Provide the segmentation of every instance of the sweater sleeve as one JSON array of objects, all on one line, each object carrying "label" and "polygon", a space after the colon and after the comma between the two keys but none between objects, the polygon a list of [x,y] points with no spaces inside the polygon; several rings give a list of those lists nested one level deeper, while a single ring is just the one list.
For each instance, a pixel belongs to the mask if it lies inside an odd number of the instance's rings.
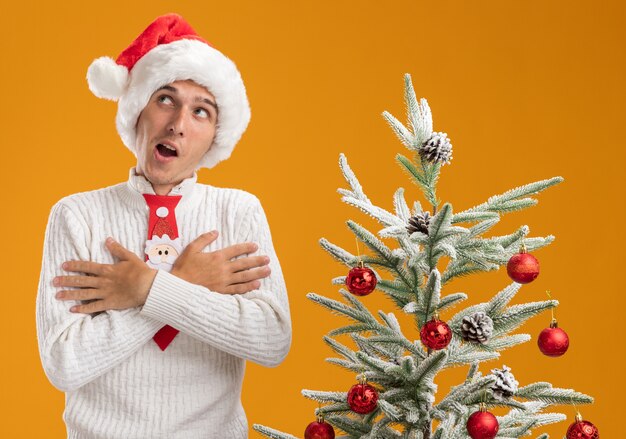
[{"label": "sweater sleeve", "polygon": [[65,288],[54,287],[51,282],[56,275],[77,274],[64,272],[61,267],[62,262],[73,260],[90,260],[88,240],[90,235],[87,227],[69,207],[61,201],[52,208],[45,235],[42,266],[36,303],[36,320],[39,351],[44,371],[52,384],[61,391],[73,391],[100,376],[124,360],[150,339],[162,325],[157,321],[139,314],[139,308],[128,309],[119,311],[112,310],[92,315],[79,313],[71,313],[68,309],[78,301],[62,301],[55,298],[55,293]]},{"label": "sweater sleeve", "polygon": [[162,270],[158,271],[141,313],[168,324],[183,332],[232,355],[266,366],[272,367],[281,363],[288,353],[291,343],[291,323],[287,292],[280,265],[273,247],[269,228],[265,214],[258,200],[255,198],[244,217],[250,224],[247,236],[242,236],[242,242],[252,241],[258,244],[258,254],[267,255],[270,259],[271,275],[261,280],[260,288],[244,294],[231,295],[218,293],[201,286],[193,284]]}]

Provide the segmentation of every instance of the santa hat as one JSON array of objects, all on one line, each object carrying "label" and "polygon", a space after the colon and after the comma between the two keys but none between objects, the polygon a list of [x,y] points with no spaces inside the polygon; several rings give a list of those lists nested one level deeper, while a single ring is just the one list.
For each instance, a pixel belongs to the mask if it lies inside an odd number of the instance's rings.
[{"label": "santa hat", "polygon": [[166,235],[169,237],[174,238],[178,236],[178,233],[173,230],[169,222],[165,219],[169,216],[170,212],[168,208],[164,206],[160,206],[156,211],[156,215],[158,219],[156,221],[153,229],[151,233],[154,236],[158,236],[160,237]]},{"label": "santa hat", "polygon": [[109,57],[97,58],[89,67],[87,77],[90,90],[98,97],[118,101],[116,128],[124,144],[137,156],[135,123],[154,92],[161,87],[178,80],[191,80],[203,86],[215,96],[219,111],[216,135],[211,147],[197,166],[211,168],[221,161],[228,158],[250,121],[250,110],[243,81],[237,68],[233,62],[201,38],[182,17],[176,14],[167,14],[156,19],[114,60]]}]

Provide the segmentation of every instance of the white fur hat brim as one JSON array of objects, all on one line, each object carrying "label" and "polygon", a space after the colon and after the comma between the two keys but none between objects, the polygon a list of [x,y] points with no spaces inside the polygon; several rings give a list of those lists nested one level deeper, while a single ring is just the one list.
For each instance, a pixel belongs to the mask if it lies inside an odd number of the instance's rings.
[{"label": "white fur hat brim", "polygon": [[[137,157],[136,144],[136,122],[154,92],[163,86],[179,80],[191,80],[203,86],[215,96],[218,109],[218,117],[215,138],[209,150],[201,160],[196,168],[211,168],[221,161],[229,158],[236,144],[247,127],[250,119],[250,109],[245,88],[240,74],[234,63],[219,51],[200,41],[189,39],[183,39],[156,46],[139,59],[133,67],[124,83],[121,69],[110,91],[103,92],[89,80],[90,87],[97,96],[115,100],[119,97],[116,126],[123,142]],[[90,67],[91,77],[96,79],[104,75],[99,72],[101,66]],[[102,59],[94,61],[103,64]]]}]

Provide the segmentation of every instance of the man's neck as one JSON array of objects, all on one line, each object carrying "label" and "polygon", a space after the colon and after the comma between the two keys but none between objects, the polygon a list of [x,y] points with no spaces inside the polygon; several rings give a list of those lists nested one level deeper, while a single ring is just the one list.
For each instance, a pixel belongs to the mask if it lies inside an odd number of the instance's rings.
[{"label": "man's neck", "polygon": [[156,185],[151,182],[150,182],[154,191],[156,195],[168,195],[171,191],[176,185],[180,184],[180,182],[174,184],[160,185]]},{"label": "man's neck", "polygon": [[169,194],[172,190],[175,187],[182,183],[183,180],[174,183],[160,184],[156,184],[149,180],[141,170],[136,166],[134,171],[136,175],[142,176],[149,182],[153,189],[156,195],[165,196]]}]

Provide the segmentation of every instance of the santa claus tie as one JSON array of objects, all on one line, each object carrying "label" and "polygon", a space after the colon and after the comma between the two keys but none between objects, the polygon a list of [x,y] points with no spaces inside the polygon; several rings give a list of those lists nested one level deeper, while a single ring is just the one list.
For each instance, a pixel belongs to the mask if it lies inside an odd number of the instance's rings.
[{"label": "santa claus tie", "polygon": [[[143,194],[149,208],[148,238],[146,242],[145,253],[146,263],[152,268],[170,271],[177,256],[182,252],[175,214],[175,209],[182,196],[165,196],[149,194]],[[152,338],[163,352],[180,331],[166,324]]]}]

